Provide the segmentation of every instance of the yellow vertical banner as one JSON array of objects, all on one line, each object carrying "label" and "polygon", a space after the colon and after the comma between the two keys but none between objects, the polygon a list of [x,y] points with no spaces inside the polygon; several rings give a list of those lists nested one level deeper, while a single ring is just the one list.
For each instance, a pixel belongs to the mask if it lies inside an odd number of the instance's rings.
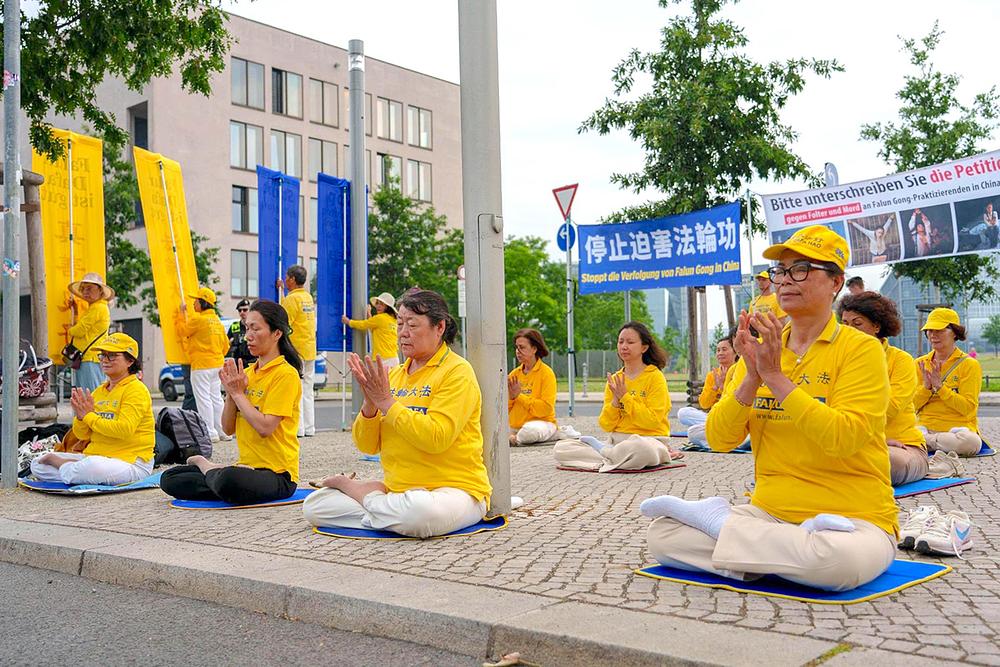
[{"label": "yellow vertical banner", "polygon": [[140,148],[134,148],[133,152],[148,243],[155,291],[167,362],[188,364],[188,357],[174,329],[174,317],[183,300],[192,301],[186,297],[197,292],[198,282],[187,212],[181,168],[177,162]]},{"label": "yellow vertical banner", "polygon": [[[40,198],[46,283],[48,347],[54,361],[61,363],[62,359],[58,352],[70,341],[65,331],[72,323],[72,314],[68,306],[70,295],[68,285],[89,272],[96,272],[106,281],[106,258],[102,142],[98,139],[64,130],[52,129],[52,133],[64,146],[63,156],[55,162],[33,150],[32,170],[44,176],[44,182],[40,187]],[[78,312],[83,313],[87,303],[77,298]]]}]

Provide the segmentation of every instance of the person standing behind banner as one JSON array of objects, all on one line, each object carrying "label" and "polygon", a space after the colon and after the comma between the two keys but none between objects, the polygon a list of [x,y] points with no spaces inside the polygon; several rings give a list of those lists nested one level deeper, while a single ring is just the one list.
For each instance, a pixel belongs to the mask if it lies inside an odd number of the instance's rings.
[{"label": "person standing behind banner", "polygon": [[222,429],[223,398],[219,372],[223,365],[225,355],[229,347],[229,342],[224,328],[215,309],[216,295],[211,288],[201,287],[196,295],[189,295],[194,301],[194,314],[188,313],[186,303],[182,303],[175,316],[175,328],[179,337],[185,341],[185,348],[189,356],[191,371],[191,381],[198,413],[205,422],[212,442],[217,442],[221,439],[231,440]]},{"label": "person standing behind banner", "polygon": [[780,306],[767,270],[759,272],[755,277],[760,294],[750,303],[748,310],[750,314],[774,312],[776,316],[783,322],[787,321],[787,316]]},{"label": "person standing behind banner", "polygon": [[399,364],[397,336],[397,317],[395,309],[395,299],[389,292],[384,292],[377,297],[372,297],[370,303],[375,309],[376,313],[373,317],[369,307],[368,318],[363,320],[351,320],[344,314],[341,321],[353,329],[367,330],[371,331],[372,339],[372,356],[381,358],[383,365],[388,369],[392,368]]},{"label": "person standing behind banner", "polygon": [[237,361],[242,360],[247,368],[255,362],[256,358],[250,353],[246,339],[246,335],[247,329],[246,320],[250,305],[249,300],[243,299],[237,305],[237,311],[239,315],[239,319],[230,324],[228,335],[230,345],[229,350],[226,355],[227,358],[232,358]]},{"label": "person standing behind banner", "polygon": [[288,268],[284,282],[278,281],[279,295],[285,288],[289,292],[281,298],[280,303],[287,313],[291,330],[290,341],[302,358],[302,394],[300,408],[300,420],[298,426],[298,437],[310,437],[315,436],[314,387],[315,360],[317,356],[316,333],[316,311],[312,296],[304,287],[307,280],[307,271],[302,265],[294,265]]},{"label": "person standing behind banner", "polygon": [[[105,379],[98,360],[98,350],[93,346],[108,333],[110,322],[109,300],[115,297],[115,291],[105,283],[98,273],[86,273],[80,281],[70,283],[68,289],[71,294],[82,299],[88,303],[88,307],[78,321],[67,329],[71,344],[83,353],[80,368],[74,372],[73,386],[93,392]],[[78,307],[75,299],[70,297],[68,305],[75,319]]]}]

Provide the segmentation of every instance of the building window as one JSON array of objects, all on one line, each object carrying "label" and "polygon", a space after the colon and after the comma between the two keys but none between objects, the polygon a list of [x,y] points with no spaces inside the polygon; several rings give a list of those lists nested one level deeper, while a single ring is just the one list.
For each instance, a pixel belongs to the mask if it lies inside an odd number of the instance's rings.
[{"label": "building window", "polygon": [[408,106],[408,143],[413,146],[417,146],[430,149],[432,146],[432,111],[412,106]]},{"label": "building window", "polygon": [[301,135],[288,133],[278,130],[271,130],[270,137],[271,141],[270,154],[270,168],[301,179]]},{"label": "building window", "polygon": [[231,279],[230,294],[234,297],[255,297],[259,296],[258,283],[258,253],[253,251],[231,250]]},{"label": "building window", "polygon": [[231,63],[232,104],[264,110],[264,65],[233,57]]},{"label": "building window", "polygon": [[[343,163],[344,167],[344,172],[341,177],[350,181],[353,177],[353,173],[351,171],[351,159],[349,145],[343,145],[344,151],[344,159]],[[367,170],[365,175],[366,183],[370,186],[372,183],[372,154],[370,150],[366,149],[365,151],[366,157],[366,166]]]},{"label": "building window", "polygon": [[318,241],[318,198],[312,197],[314,198],[310,198],[309,221],[310,233],[310,241],[314,242],[314,243]]},{"label": "building window", "polygon": [[297,74],[278,69],[272,67],[272,109],[274,113],[298,118],[302,118],[303,103],[302,76]]},{"label": "building window", "polygon": [[335,84],[315,79],[310,79],[310,121],[336,127],[338,126],[339,99],[338,86]]},{"label": "building window", "polygon": [[231,134],[231,166],[243,169],[255,169],[257,164],[263,164],[263,128],[232,120],[230,124]]},{"label": "building window", "polygon": [[402,103],[379,97],[377,100],[377,137],[398,142],[402,142]]},{"label": "building window", "polygon": [[[304,196],[300,195],[297,214],[298,224],[298,240],[304,240],[305,223]],[[298,264],[302,265],[302,258],[298,256]]]},{"label": "building window", "polygon": [[309,166],[309,180],[315,182],[317,179],[317,173],[321,172],[330,176],[337,176],[337,143],[322,140],[315,138],[309,138],[308,152]]},{"label": "building window", "polygon": [[[372,97],[370,93],[365,93],[365,109],[364,113],[365,127],[365,132],[367,136],[372,136]],[[350,110],[350,101],[349,88],[345,86],[342,94],[344,102],[345,116],[344,129],[349,130]]]},{"label": "building window", "polygon": [[378,171],[378,185],[383,185],[391,183],[396,187],[399,188],[401,184],[402,160],[400,157],[379,153],[377,155],[379,168]]},{"label": "building window", "polygon": [[412,160],[408,160],[407,167],[407,196],[413,199],[426,202],[431,202],[431,164],[429,163]]},{"label": "building window", "polygon": [[244,186],[232,186],[232,230],[238,232],[258,234],[258,208],[257,189]]}]

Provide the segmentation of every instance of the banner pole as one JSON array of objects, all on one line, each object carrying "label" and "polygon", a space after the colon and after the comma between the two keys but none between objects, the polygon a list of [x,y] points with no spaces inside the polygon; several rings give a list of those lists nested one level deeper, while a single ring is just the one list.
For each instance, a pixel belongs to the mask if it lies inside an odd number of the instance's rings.
[{"label": "banner pole", "polygon": [[748,187],[747,192],[747,231],[749,251],[750,255],[749,259],[751,279],[750,280],[750,304],[756,297],[756,292],[755,287],[756,283],[753,262],[753,212],[751,196],[751,191]]},{"label": "banner pole", "polygon": [[176,244],[176,240],[173,226],[172,217],[167,190],[163,161],[159,159],[158,164],[161,180],[161,184],[164,198],[164,202],[168,220],[168,226],[170,233],[172,251],[174,258],[178,281],[178,285],[181,304],[185,304],[185,294],[182,276],[179,264],[179,259]]},{"label": "banner pole", "polygon": [[[342,314],[347,314],[347,279],[349,270],[347,258],[347,233],[349,222],[347,215],[348,199],[347,188],[342,188],[341,196],[342,200]],[[347,422],[346,417],[346,402],[347,368],[346,364],[347,354],[346,348],[347,340],[347,325],[342,322],[342,336],[341,395],[342,431],[346,431]]]},{"label": "banner pole", "polygon": [[[282,219],[283,209],[282,205],[283,193],[283,181],[280,176],[277,180],[278,182],[278,243],[277,268],[278,280],[282,280],[283,241],[282,236],[283,227],[282,226]],[[276,300],[280,302],[281,291],[276,289]]]},{"label": "banner pole", "polygon": [[[68,185],[68,212],[69,234],[69,284],[75,281],[75,249],[74,216],[73,181],[72,160],[72,135],[67,137],[67,163]],[[70,314],[71,320],[75,325],[76,321],[75,310],[70,308]],[[71,293],[70,298],[75,300],[75,298]],[[67,344],[69,341],[67,334]]]}]

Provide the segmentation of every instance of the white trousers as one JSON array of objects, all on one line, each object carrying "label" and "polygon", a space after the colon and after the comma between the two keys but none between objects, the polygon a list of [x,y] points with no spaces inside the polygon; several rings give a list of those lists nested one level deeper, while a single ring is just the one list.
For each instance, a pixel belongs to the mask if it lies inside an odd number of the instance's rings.
[{"label": "white trousers", "polygon": [[298,437],[315,434],[315,414],[314,405],[315,397],[313,388],[315,372],[315,360],[303,361],[303,373],[301,382],[302,388],[302,396],[300,402],[300,418],[298,428]]},{"label": "white trousers", "polygon": [[224,404],[221,392],[221,382],[219,376],[220,368],[191,370],[191,382],[196,404],[197,411],[205,422],[211,439],[217,439],[224,433],[221,421]]},{"label": "white trousers", "polygon": [[40,464],[36,458],[30,465],[32,475],[41,481],[60,482],[69,485],[88,484],[111,485],[129,484],[140,480],[152,474],[153,462],[136,459],[134,465],[118,459],[96,455],[87,455],[80,453],[59,453],[60,457],[74,460],[58,468],[48,464]]},{"label": "white trousers", "polygon": [[525,423],[516,433],[516,439],[519,444],[531,444],[543,442],[550,440],[556,435],[558,428],[556,424],[539,420],[532,420]]},{"label": "white trousers", "polygon": [[487,509],[485,501],[478,501],[466,492],[455,488],[444,487],[432,490],[413,489],[400,493],[372,492],[365,496],[361,504],[338,490],[325,488],[310,494],[302,505],[306,520],[314,526],[341,527],[392,531],[409,537],[426,538],[446,534],[477,523],[484,517]]}]

